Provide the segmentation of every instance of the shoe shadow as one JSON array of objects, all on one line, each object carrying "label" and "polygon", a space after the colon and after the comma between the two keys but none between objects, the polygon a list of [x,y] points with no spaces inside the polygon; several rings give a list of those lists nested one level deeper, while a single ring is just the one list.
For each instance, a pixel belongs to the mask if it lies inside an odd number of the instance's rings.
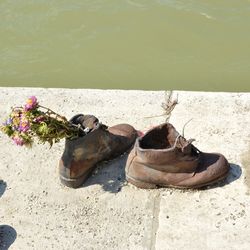
[{"label": "shoe shadow", "polygon": [[[82,188],[85,187],[97,184],[102,186],[103,190],[113,193],[117,193],[121,190],[124,185],[126,181],[125,174],[125,167],[128,156],[127,153],[111,161],[105,163],[99,164],[88,180],[83,184]],[[240,178],[242,174],[242,170],[240,166],[232,163],[230,163],[230,168],[228,176],[222,181],[220,181],[214,184],[199,188],[201,190],[208,189],[212,189],[225,186]]]},{"label": "shoe shadow", "polygon": [[7,186],[6,182],[5,182],[2,180],[0,180],[0,198],[2,196],[5,191]]},{"label": "shoe shadow", "polygon": [[0,249],[3,250],[7,250],[12,245],[15,240],[17,235],[16,231],[13,227],[6,225],[0,225]]},{"label": "shoe shadow", "polygon": [[82,187],[86,187],[88,186],[97,184],[102,186],[103,190],[107,191],[111,193],[117,193],[121,190],[124,185],[126,181],[125,176],[125,167],[128,156],[128,153],[126,153],[121,156],[111,161],[105,162],[98,165],[96,169],[88,179],[83,185]]},{"label": "shoe shadow", "polygon": [[229,174],[226,179],[225,182],[225,184],[229,184],[234,181],[240,178],[242,174],[242,170],[240,166],[232,163],[230,163],[230,169]]},{"label": "shoe shadow", "polygon": [[211,189],[219,187],[222,187],[227,185],[235,181],[240,178],[242,174],[242,170],[240,166],[233,163],[229,163],[230,167],[228,176],[223,180],[218,182],[218,183],[213,184],[206,187],[200,189]]}]

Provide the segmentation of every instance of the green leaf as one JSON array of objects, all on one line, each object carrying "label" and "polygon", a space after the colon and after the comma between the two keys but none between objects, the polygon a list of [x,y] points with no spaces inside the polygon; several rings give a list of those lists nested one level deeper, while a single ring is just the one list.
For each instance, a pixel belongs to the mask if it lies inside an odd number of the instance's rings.
[{"label": "green leaf", "polygon": [[42,122],[39,126],[37,130],[38,134],[44,135],[48,134],[48,127],[46,123],[44,122]]}]

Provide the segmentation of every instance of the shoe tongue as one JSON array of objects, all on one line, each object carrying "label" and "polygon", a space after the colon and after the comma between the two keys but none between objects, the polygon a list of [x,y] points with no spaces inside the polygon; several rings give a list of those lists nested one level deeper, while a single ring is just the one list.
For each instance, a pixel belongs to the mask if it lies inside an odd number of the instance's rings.
[{"label": "shoe tongue", "polygon": [[178,146],[178,144],[180,143],[178,143],[180,139],[180,135],[179,134],[172,125],[168,127],[168,130],[167,139],[169,143],[170,147],[176,146],[177,148]]}]

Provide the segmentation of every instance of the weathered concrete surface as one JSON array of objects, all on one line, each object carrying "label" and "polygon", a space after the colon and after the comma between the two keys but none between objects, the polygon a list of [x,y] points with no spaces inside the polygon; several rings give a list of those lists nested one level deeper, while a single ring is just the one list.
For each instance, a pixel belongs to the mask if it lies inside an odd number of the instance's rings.
[{"label": "weathered concrete surface", "polygon": [[[0,134],[0,215],[0,237],[5,245],[10,245],[10,249],[174,249],[250,249],[249,185],[250,107],[250,94],[179,92],[179,102],[170,120],[181,133],[183,125],[190,119],[194,119],[185,127],[185,137],[196,139],[195,145],[201,150],[223,152],[232,165],[232,171],[225,182],[201,191],[182,191],[174,189],[140,190],[126,183],[124,177],[124,167],[127,155],[108,163],[101,164],[81,189],[73,190],[62,186],[58,180],[57,165],[64,146],[63,141],[50,148],[46,145],[35,145],[31,150],[15,146],[5,135]],[[0,88],[0,118],[3,119],[9,111],[11,106],[21,105],[29,95],[36,95],[40,103],[69,118],[78,112],[95,114],[104,124],[111,125],[124,122],[130,123],[139,129],[144,130],[165,121],[164,117],[144,118],[162,113],[161,104],[164,100],[164,92],[139,91],[46,89]]]},{"label": "weathered concrete surface", "polygon": [[183,92],[179,94],[180,104],[176,107],[170,120],[181,132],[183,124],[191,118],[194,119],[185,127],[185,133],[186,137],[196,139],[195,145],[202,151],[215,152],[222,152],[227,158],[231,164],[231,172],[226,181],[218,186],[214,186],[205,190],[197,191],[174,191],[165,190],[161,192],[162,198],[160,203],[159,226],[156,239],[156,249],[250,249],[250,199],[249,192],[250,184],[249,173],[250,167],[249,163],[250,157],[250,94],[229,94],[219,93],[215,94],[209,93],[185,93]]}]

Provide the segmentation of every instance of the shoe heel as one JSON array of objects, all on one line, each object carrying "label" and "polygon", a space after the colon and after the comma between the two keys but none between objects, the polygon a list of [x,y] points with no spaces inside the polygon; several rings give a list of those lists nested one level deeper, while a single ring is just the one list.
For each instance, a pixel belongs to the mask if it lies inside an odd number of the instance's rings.
[{"label": "shoe heel", "polygon": [[90,175],[92,173],[92,169],[88,169],[90,170],[88,171],[81,176],[80,176],[76,178],[68,178],[62,175],[60,175],[60,180],[62,184],[66,186],[72,188],[76,188],[74,189],[81,187],[85,181]]},{"label": "shoe heel", "polygon": [[126,175],[126,180],[133,185],[139,188],[144,189],[155,189],[159,187],[155,184],[153,184],[137,180],[131,177],[127,176]]},{"label": "shoe heel", "polygon": [[65,178],[64,176],[60,176],[60,180],[62,184],[68,187],[76,189],[77,188],[81,187],[84,182],[84,180],[87,178],[83,178],[75,179]]}]

